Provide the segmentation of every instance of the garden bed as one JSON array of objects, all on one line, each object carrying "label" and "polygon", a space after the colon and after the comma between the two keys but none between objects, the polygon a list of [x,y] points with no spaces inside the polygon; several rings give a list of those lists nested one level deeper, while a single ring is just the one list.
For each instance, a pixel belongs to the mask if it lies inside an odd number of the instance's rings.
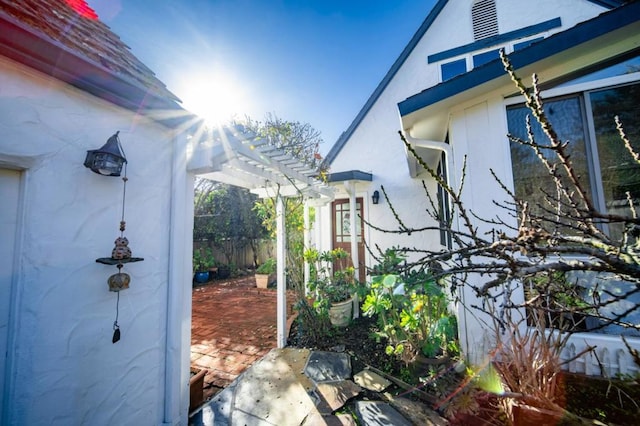
[{"label": "garden bed", "polygon": [[[434,374],[428,381],[422,383],[403,362],[385,353],[386,342],[378,341],[370,337],[379,329],[374,318],[362,317],[351,322],[349,326],[342,328],[333,328],[330,334],[320,341],[311,342],[297,322],[292,325],[288,342],[289,346],[319,350],[337,351],[349,353],[352,357],[354,372],[367,365],[372,366],[406,383],[414,386],[437,401],[445,402],[452,393],[458,392],[461,378],[450,369],[443,368],[439,374]],[[558,392],[558,402],[570,412],[582,418],[597,420],[605,424],[616,425],[636,424],[640,414],[640,385],[634,381],[610,380],[576,374],[564,373],[559,381]],[[485,392],[478,392],[476,396],[479,409],[476,415],[459,415],[451,424],[482,424],[488,421],[493,424],[502,424],[499,420],[505,418],[497,410],[497,397]],[[586,424],[579,422],[561,419],[558,424]],[[412,394],[404,389],[395,386],[395,393]],[[427,404],[422,397],[421,401],[433,409],[433,404]],[[416,392],[413,399],[419,399]]]}]

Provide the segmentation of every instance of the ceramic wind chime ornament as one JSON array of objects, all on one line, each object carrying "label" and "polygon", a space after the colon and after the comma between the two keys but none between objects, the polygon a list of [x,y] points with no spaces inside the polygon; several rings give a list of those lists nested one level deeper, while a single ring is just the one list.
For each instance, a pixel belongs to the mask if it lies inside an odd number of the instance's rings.
[{"label": "ceramic wind chime ornament", "polygon": [[[126,222],[124,218],[126,194],[126,186],[128,179],[126,175],[126,166],[127,162],[117,137],[117,133],[107,142],[118,145],[114,147],[110,147],[112,151],[121,153],[121,158],[124,165],[123,187],[122,208],[122,213],[119,230],[121,235],[114,241],[115,246],[112,251],[111,257],[96,259],[96,262],[108,265],[114,265],[118,268],[118,272],[110,276],[107,281],[109,291],[117,293],[116,316],[113,326],[114,334],[113,332],[112,343],[118,342],[121,336],[120,329],[118,322],[120,291],[128,289],[130,284],[131,279],[130,275],[122,271],[125,263],[138,262],[144,260],[143,258],[132,257],[132,252],[130,248],[128,239],[123,235],[126,228]],[[116,173],[108,174],[105,172],[100,174],[111,176],[120,176],[119,171]]]}]

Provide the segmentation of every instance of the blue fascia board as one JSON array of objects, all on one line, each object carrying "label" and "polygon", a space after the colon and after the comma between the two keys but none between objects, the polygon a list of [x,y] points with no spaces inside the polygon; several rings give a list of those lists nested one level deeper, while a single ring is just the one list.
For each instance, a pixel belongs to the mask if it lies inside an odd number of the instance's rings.
[{"label": "blue fascia board", "polygon": [[427,59],[429,64],[464,54],[505,43],[514,40],[534,35],[561,26],[561,18],[559,17],[553,19],[506,33],[486,38],[472,43],[429,55]]},{"label": "blue fascia board", "polygon": [[[516,70],[544,59],[601,36],[621,27],[631,24],[640,20],[640,2],[632,2],[621,7],[605,13],[545,39],[528,47],[508,55],[512,65]],[[504,76],[505,72],[501,60],[495,60],[482,66],[425,90],[404,100],[398,104],[400,115],[404,116],[458,94],[494,79]]]},{"label": "blue fascia board", "polygon": [[587,0],[589,1],[600,6],[605,7],[611,9],[620,6],[624,4],[624,0]]},{"label": "blue fascia board", "polygon": [[328,174],[327,182],[341,182],[353,180],[366,181],[371,182],[373,177],[371,173],[369,173],[357,170],[346,171],[333,173]]},{"label": "blue fascia board", "polygon": [[403,64],[426,32],[449,1],[447,0],[439,0],[434,6],[421,25],[390,69],[368,99],[348,128],[343,132],[327,154],[323,162],[324,165],[330,165],[336,157],[348,140],[353,134],[361,122],[372,107]]}]

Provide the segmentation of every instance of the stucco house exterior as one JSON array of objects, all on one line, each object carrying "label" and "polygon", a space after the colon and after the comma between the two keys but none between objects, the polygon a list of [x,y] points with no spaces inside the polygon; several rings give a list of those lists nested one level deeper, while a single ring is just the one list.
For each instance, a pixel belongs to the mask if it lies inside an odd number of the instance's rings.
[{"label": "stucco house exterior", "polygon": [[[515,118],[522,118],[522,101],[499,60],[498,51],[504,48],[520,76],[526,78],[535,72],[544,84],[543,97],[559,102],[574,102],[573,110],[579,112],[575,120],[586,143],[597,144],[598,129],[593,126],[595,103],[611,94],[625,98],[620,104],[637,106],[636,89],[640,80],[638,53],[640,45],[640,4],[636,2],[581,0],[554,1],[478,0],[439,0],[352,123],[328,153],[326,161],[330,168],[329,182],[337,189],[335,202],[318,207],[318,220],[314,235],[318,245],[324,249],[346,243],[361,268],[374,266],[373,258],[363,247],[363,240],[370,248],[415,247],[433,250],[446,249],[450,243],[444,234],[421,232],[410,236],[384,233],[352,220],[359,214],[367,221],[382,229],[398,229],[397,222],[384,200],[373,204],[373,195],[383,187],[407,227],[436,226],[435,220],[424,213],[428,208],[425,188],[432,194],[438,194],[437,185],[406,150],[398,135],[400,130],[420,155],[435,169],[439,167],[454,188],[460,183],[462,165],[466,156],[467,168],[463,202],[480,217],[492,217],[495,207],[492,201],[504,193],[490,173],[490,169],[511,188],[533,181],[512,159],[507,133],[520,131]],[[598,345],[598,355],[610,374],[635,372],[637,368],[628,356],[619,337],[614,335],[586,333],[575,334],[566,350],[566,358],[578,353],[588,344]],[[472,362],[479,362],[486,354],[486,334],[481,324],[460,306],[458,310],[460,340],[463,351]],[[595,374],[600,372],[595,358],[588,354],[570,365],[571,370]],[[588,172],[597,186],[602,184],[601,171],[608,165],[598,164],[594,146],[585,151],[590,153]],[[612,201],[600,185],[599,202],[608,207]],[[468,289],[461,296],[468,304],[476,296]],[[640,339],[629,337],[632,347],[640,347]],[[357,243],[351,243],[351,235],[358,235]],[[637,110],[628,117],[638,117]]]},{"label": "stucco house exterior", "polygon": [[[303,195],[311,199],[332,197],[333,190],[314,178],[315,171],[239,127],[205,128],[203,120],[182,108],[179,99],[136,57],[83,0],[0,0],[0,291],[0,412],[0,425],[171,425],[188,424],[191,328],[191,297],[194,176],[243,187],[275,200],[278,213],[277,257],[285,259],[283,197]],[[99,149],[116,134],[127,161],[123,180],[96,166],[96,174],[86,166],[87,152]],[[121,275],[107,283],[119,271],[114,262],[116,238],[126,236],[131,257],[139,261],[123,263],[122,272],[130,275],[127,291],[111,292],[109,284],[124,284]],[[286,344],[285,261],[278,261],[278,346]]]}]

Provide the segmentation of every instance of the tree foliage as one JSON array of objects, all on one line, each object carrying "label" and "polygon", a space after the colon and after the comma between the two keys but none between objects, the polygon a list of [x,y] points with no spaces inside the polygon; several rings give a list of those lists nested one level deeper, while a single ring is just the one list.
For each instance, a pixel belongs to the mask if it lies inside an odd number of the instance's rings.
[{"label": "tree foliage", "polygon": [[263,227],[261,219],[253,210],[257,197],[245,189],[203,179],[197,179],[195,191],[194,222],[194,241],[206,241],[210,247],[215,247],[225,255],[227,265],[232,263],[235,251],[249,246],[253,249],[254,266],[257,266],[257,245],[260,240],[268,237],[268,230]]}]

